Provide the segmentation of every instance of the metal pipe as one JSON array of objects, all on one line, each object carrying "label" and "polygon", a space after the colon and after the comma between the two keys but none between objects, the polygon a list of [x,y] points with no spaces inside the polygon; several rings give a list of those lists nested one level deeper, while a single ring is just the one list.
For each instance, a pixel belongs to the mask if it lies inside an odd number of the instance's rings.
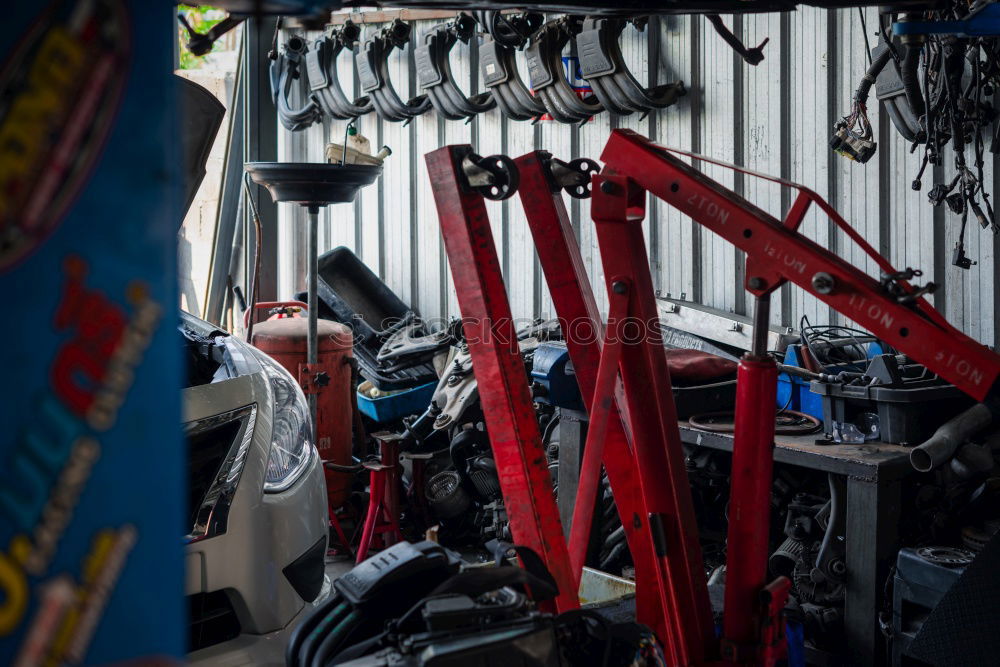
[{"label": "metal pipe", "polygon": [[987,404],[981,403],[973,406],[954,417],[940,426],[928,440],[911,450],[910,462],[917,471],[928,472],[952,458],[959,447],[970,437],[990,426],[993,421],[993,413]]},{"label": "metal pipe", "polygon": [[752,351],[744,356],[738,365],[730,497],[728,520],[725,600],[723,624],[723,659],[733,661],[738,646],[753,644],[759,640],[759,619],[755,611],[759,609],[759,597],[766,584],[769,549],[770,498],[772,481],[777,367],[774,359],[767,354],[767,324],[769,317],[769,296],[758,296],[755,303]]},{"label": "metal pipe", "polygon": [[[307,246],[308,260],[308,295],[307,299],[308,315],[307,362],[310,367],[310,374],[316,373],[313,367],[318,363],[318,219],[319,206],[315,205],[308,205],[308,242]],[[317,442],[317,394],[309,393],[308,400],[312,424],[313,443]],[[310,387],[314,384],[310,380]]]},{"label": "metal pipe", "polygon": [[769,324],[770,302],[770,293],[756,297],[753,318],[753,331],[750,354],[755,357],[763,357],[767,355]]}]

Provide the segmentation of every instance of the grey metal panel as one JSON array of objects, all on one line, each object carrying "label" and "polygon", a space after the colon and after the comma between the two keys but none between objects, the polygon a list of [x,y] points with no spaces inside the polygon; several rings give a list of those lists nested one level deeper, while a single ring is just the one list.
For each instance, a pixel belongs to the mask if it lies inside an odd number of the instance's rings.
[{"label": "grey metal panel", "polygon": [[[770,175],[780,175],[783,130],[781,109],[784,102],[781,75],[783,45],[780,39],[780,14],[742,16],[743,38],[746,44],[756,46],[767,38],[771,39],[765,47],[765,60],[755,67],[748,67],[740,60],[736,61],[737,70],[742,79],[742,103],[736,109],[741,116],[740,161],[749,169]],[[784,212],[782,189],[774,183],[750,177],[742,177],[742,195],[778,219],[783,218]],[[773,325],[779,325],[782,321],[781,299],[776,294],[772,298],[770,320]]]},{"label": "grey metal panel", "polygon": [[[879,185],[883,176],[878,158],[862,164],[835,156],[833,161],[835,190],[830,201],[843,216],[868,242],[873,248],[878,249],[880,244]],[[866,43],[862,31],[858,9],[836,13],[839,48],[835,49],[836,66],[835,93],[836,97],[832,111],[835,119],[849,114],[855,89],[869,66]],[[878,269],[874,262],[840,230],[834,232],[839,252],[854,265],[872,275],[878,275]],[[879,135],[879,119],[873,94],[869,100],[870,120],[876,141]],[[864,9],[867,27],[877,26],[878,13],[875,8]],[[839,322],[851,327],[854,323],[838,316]]]},{"label": "grey metal panel", "polygon": [[[700,124],[700,152],[726,162],[735,162],[737,141],[736,110],[743,100],[737,100],[734,85],[734,55],[730,47],[704,23],[704,37],[699,54],[701,77],[697,84],[693,83],[688,95],[695,96],[700,100],[702,120]],[[733,312],[736,308],[737,254],[733,246],[713,233],[704,230],[702,234],[702,262],[701,267],[702,303],[721,310]],[[701,169],[708,175],[731,189],[735,184],[734,173],[730,170],[705,163]],[[726,22],[731,22],[733,17],[726,17]]]},{"label": "grey metal panel", "polygon": [[[790,117],[791,127],[790,135],[791,179],[813,189],[824,197],[828,195],[829,176],[827,115],[830,102],[827,86],[831,57],[831,46],[828,42],[826,11],[808,7],[790,14],[791,30],[790,48],[792,54],[789,90],[792,102]],[[790,321],[797,328],[801,315],[806,315],[814,323],[828,323],[830,310],[823,304],[800,289],[792,287],[792,309]],[[800,231],[821,245],[830,244],[829,225],[825,216],[814,209],[806,216]]]},{"label": "grey metal panel", "polygon": [[[535,126],[506,119],[496,110],[477,116],[470,124],[441,120],[433,111],[415,121],[412,128],[379,121],[373,113],[360,119],[360,129],[374,144],[385,143],[393,148],[380,187],[363,190],[356,206],[335,208],[325,227],[324,246],[349,245],[404,299],[413,302],[427,318],[459,315],[422,155],[444,144],[473,142],[481,154],[505,153],[515,157],[540,147],[561,158],[599,157],[610,128],[627,127],[648,134],[664,145],[689,149],[803,183],[827,197],[857,231],[901,269],[911,265],[945,286],[935,300],[952,322],[986,344],[995,340],[995,239],[972,222],[966,236],[967,254],[979,264],[964,272],[949,265],[958,229],[956,217],[927,205],[925,192],[934,184],[929,172],[919,193],[909,187],[920,160],[870,103],[871,119],[879,145],[878,157],[863,166],[833,155],[827,147],[832,122],[849,111],[852,94],[868,63],[857,9],[832,12],[808,7],[784,15],[726,16],[726,20],[750,46],[770,37],[762,64],[752,68],[736,58],[701,16],[669,16],[652,20],[644,34],[627,27],[621,39],[623,55],[642,83],[683,80],[691,92],[677,104],[645,118],[599,115],[580,129],[545,120]],[[656,286],[663,292],[725,310],[743,311],[742,257],[727,243],[711,235],[661,201],[650,201],[645,228]],[[517,197],[504,203],[487,204],[515,318],[554,315]],[[601,264],[588,202],[566,199],[601,309],[607,305]],[[836,250],[854,264],[876,276],[874,264],[824,217],[814,210],[801,228],[811,239]],[[322,145],[344,130],[340,121],[293,136],[279,128],[282,159],[322,160]],[[802,313],[817,323],[830,322],[830,309],[794,286],[785,298],[774,298],[772,322],[797,324]],[[777,187],[712,168],[705,170],[778,217],[790,201]],[[280,291],[300,278],[295,266],[301,264],[295,211],[281,211]],[[452,54],[452,66],[463,86],[477,78],[470,48],[459,43]],[[407,63],[394,55],[393,76],[403,94],[412,92]],[[352,62],[341,58],[342,82],[353,79]],[[876,25],[876,8],[865,9],[869,31]],[[995,179],[991,158],[986,179],[991,189]],[[938,177],[951,177],[950,156]],[[414,26],[419,34],[435,23],[421,21]]]},{"label": "grey metal panel", "polygon": [[[678,297],[695,299],[695,273],[700,261],[700,252],[695,246],[701,235],[690,219],[658,199],[653,199],[650,209],[654,211],[658,227],[656,255],[661,266],[653,266],[654,275],[660,275],[660,290]],[[704,19],[697,16],[664,16],[659,21],[659,58],[657,64],[657,82],[683,81],[689,89],[697,89],[700,84],[697,77],[698,70],[694,53],[703,32]],[[692,91],[670,108],[655,114],[655,139],[664,145],[695,151],[694,133],[700,118],[700,98]]]}]

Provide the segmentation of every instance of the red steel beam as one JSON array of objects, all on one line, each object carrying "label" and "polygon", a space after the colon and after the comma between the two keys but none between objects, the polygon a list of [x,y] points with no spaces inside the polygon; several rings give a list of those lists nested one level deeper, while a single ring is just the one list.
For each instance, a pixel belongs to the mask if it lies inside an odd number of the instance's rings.
[{"label": "red steel beam", "polygon": [[425,157],[451,268],[484,414],[513,538],[517,544],[531,548],[541,557],[560,589],[554,606],[559,612],[579,607],[576,580],[571,571],[569,558],[523,362],[519,348],[487,212],[481,195],[463,186],[462,159],[472,148],[468,146],[447,146],[428,153]]},{"label": "red steel beam", "polygon": [[[651,627],[664,642],[668,636],[666,612],[666,591],[659,587],[666,577],[658,575],[659,562],[655,553],[633,453],[613,393],[596,396],[604,333],[604,327],[570,219],[560,192],[551,184],[547,165],[548,153],[535,151],[514,160],[521,176],[518,191],[554,306],[562,327],[581,393],[591,413],[591,424],[587,442],[594,429],[594,405],[604,408],[607,421],[602,461],[607,472],[635,567],[637,620]],[[573,542],[586,543],[591,521],[587,514],[577,514],[586,509],[593,511],[593,497],[580,488],[571,529],[570,550],[572,556],[581,548]],[[574,576],[580,574],[574,557]],[[617,378],[617,362],[613,370]]]},{"label": "red steel beam", "polygon": [[624,389],[633,448],[640,484],[663,580],[659,587],[668,592],[665,613],[673,633],[663,640],[674,650],[674,664],[702,664],[715,657],[717,649],[698,532],[661,331],[642,229],[646,193],[628,178],[603,174],[593,177],[592,217],[594,218],[608,292],[629,295],[627,338],[622,339],[619,372]]},{"label": "red steel beam", "polygon": [[[1000,356],[953,327],[922,297],[912,305],[900,304],[878,281],[776,219],[675,156],[671,152],[630,130],[613,130],[602,156],[607,172],[627,175],[642,187],[744,251],[753,267],[767,268],[768,276],[752,276],[764,281],[748,291],[759,295],[773,289],[776,280],[789,280],[974,397],[983,401],[991,392],[1000,374]],[[806,206],[802,196],[818,206],[877,262],[884,272],[892,269],[886,260],[873,251],[826,201],[802,186],[777,179],[769,179],[800,190],[796,206]]]}]

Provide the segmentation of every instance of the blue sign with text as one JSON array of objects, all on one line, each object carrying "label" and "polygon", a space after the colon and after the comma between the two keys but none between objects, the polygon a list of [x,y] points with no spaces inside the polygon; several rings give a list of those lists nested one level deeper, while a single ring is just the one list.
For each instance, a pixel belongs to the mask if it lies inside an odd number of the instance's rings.
[{"label": "blue sign with text", "polygon": [[181,357],[176,334],[176,235],[181,213],[175,84],[172,72],[174,28],[171,4],[131,0],[57,0],[51,3],[13,3],[5,7],[0,31],[0,292],[7,295],[8,311],[0,356],[3,372],[0,449],[0,662],[16,665],[94,664],[184,656],[186,636],[183,592],[183,443],[180,424]]}]

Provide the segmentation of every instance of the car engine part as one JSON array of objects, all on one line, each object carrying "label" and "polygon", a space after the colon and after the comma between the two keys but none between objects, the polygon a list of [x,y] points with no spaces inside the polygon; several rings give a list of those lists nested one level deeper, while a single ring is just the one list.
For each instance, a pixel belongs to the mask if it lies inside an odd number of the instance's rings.
[{"label": "car engine part", "polygon": [[686,91],[682,81],[643,88],[625,64],[618,39],[627,23],[631,23],[640,30],[645,27],[646,17],[627,20],[603,17],[590,17],[584,20],[581,30],[575,37],[583,75],[593,88],[595,95],[609,112],[621,115],[628,115],[634,112],[645,114],[652,110],[665,108],[675,103]]},{"label": "car engine part", "polygon": [[471,15],[463,12],[447,24],[438,25],[425,34],[420,44],[414,51],[419,86],[426,91],[428,98],[439,113],[449,120],[466,120],[497,106],[490,91],[466,96],[455,81],[451,68],[449,54],[458,41],[468,44],[475,34],[475,22]]},{"label": "car engine part", "polygon": [[546,22],[532,37],[526,51],[530,81],[536,97],[541,100],[547,112],[557,121],[572,124],[582,124],[605,108],[593,93],[581,98],[566,79],[562,58],[562,51],[572,38],[580,32],[581,22],[578,17],[564,16]]},{"label": "car engine part", "polygon": [[337,65],[338,55],[345,50],[352,53],[360,38],[360,28],[348,19],[341,27],[332,29],[314,42],[313,47],[305,56],[311,89],[322,110],[333,118],[343,120],[353,119],[373,111],[373,104],[368,96],[363,96],[352,101],[347,97],[340,83]]},{"label": "car engine part", "polygon": [[301,36],[293,35],[286,42],[280,54],[271,52],[272,62],[270,66],[270,83],[272,98],[275,104],[280,122],[289,131],[300,131],[322,120],[322,110],[313,96],[305,95],[305,102],[299,107],[293,107],[289,100],[293,84],[298,80],[304,89],[308,89],[308,72],[305,63],[308,47],[306,42]]},{"label": "car engine part", "polygon": [[514,120],[531,120],[542,116],[546,110],[541,100],[531,93],[522,79],[517,67],[515,54],[517,47],[504,44],[486,36],[480,44],[480,67],[484,85],[493,92],[493,98],[504,115]]},{"label": "car engine part", "polygon": [[404,103],[393,86],[389,74],[388,59],[393,49],[401,48],[410,41],[412,26],[397,18],[390,25],[365,40],[355,60],[362,89],[369,96],[377,114],[385,120],[393,122],[407,122],[429,110],[433,105],[426,94],[418,95]]}]

